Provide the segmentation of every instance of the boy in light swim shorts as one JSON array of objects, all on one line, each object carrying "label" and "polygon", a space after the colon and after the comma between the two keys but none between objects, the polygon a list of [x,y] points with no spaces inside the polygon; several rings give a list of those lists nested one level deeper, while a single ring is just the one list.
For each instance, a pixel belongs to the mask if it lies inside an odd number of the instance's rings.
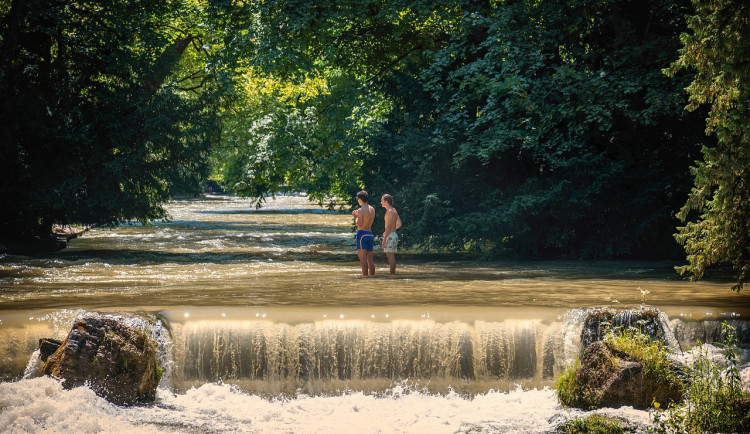
[{"label": "boy in light swim shorts", "polygon": [[396,269],[395,253],[397,252],[398,237],[396,230],[400,228],[402,224],[397,211],[393,206],[393,197],[389,194],[384,194],[381,199],[381,204],[386,210],[384,219],[385,221],[385,231],[383,234],[383,239],[381,245],[388,259],[391,275],[395,275]]}]

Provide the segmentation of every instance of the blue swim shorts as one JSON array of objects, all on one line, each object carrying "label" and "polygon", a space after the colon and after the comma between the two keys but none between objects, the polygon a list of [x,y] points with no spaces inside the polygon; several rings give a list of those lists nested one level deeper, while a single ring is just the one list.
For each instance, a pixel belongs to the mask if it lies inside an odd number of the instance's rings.
[{"label": "blue swim shorts", "polygon": [[363,249],[367,251],[373,251],[374,235],[371,231],[359,230],[356,235],[357,250]]}]

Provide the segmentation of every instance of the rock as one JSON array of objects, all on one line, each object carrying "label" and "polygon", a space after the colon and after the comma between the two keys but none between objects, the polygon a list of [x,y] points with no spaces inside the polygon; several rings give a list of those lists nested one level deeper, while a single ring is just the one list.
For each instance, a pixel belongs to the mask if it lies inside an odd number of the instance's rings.
[{"label": "rock", "polygon": [[732,400],[733,417],[736,420],[741,422],[736,425],[741,429],[741,432],[750,432],[750,398],[746,397],[735,397]]},{"label": "rock", "polygon": [[619,327],[624,328],[631,327],[650,337],[655,340],[665,340],[666,333],[659,317],[660,311],[654,308],[644,308],[628,310],[619,310],[608,308],[601,308],[599,309],[592,309],[587,313],[581,335],[581,340],[582,348],[585,349],[594,342],[602,340],[605,335],[611,330]]},{"label": "rock", "polygon": [[580,367],[576,375],[576,380],[590,388],[587,405],[598,407],[618,407],[624,405],[631,405],[635,407],[649,406],[650,402],[643,404],[643,365],[638,362],[623,359],[615,356],[603,342],[597,341],[592,344],[585,350]]},{"label": "rock", "polygon": [[609,407],[632,406],[636,408],[648,408],[655,400],[665,407],[671,402],[678,402],[681,398],[681,388],[665,379],[650,378],[644,374],[644,364],[625,352],[609,347],[605,342],[597,341],[587,347],[581,360],[581,364],[576,373],[576,382],[584,387],[586,393],[578,405],[584,408],[597,407]]},{"label": "rock", "polygon": [[42,362],[46,362],[49,356],[55,353],[62,344],[62,342],[58,340],[54,339],[43,339],[45,338],[39,340],[40,356]]},{"label": "rock", "polygon": [[89,317],[76,320],[71,331],[55,353],[48,357],[44,369],[44,373],[63,380],[63,387],[72,388],[86,384],[100,396],[115,404],[126,405],[154,400],[157,386],[161,377],[161,368],[159,364],[157,344],[142,330],[125,324],[117,319],[104,317]]}]

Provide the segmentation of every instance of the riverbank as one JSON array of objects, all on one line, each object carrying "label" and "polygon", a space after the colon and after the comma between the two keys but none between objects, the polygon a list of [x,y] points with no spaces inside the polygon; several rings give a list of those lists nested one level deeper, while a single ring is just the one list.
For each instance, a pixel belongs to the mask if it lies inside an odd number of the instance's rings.
[{"label": "riverbank", "polygon": [[0,254],[7,254],[31,256],[42,253],[46,253],[60,251],[67,247],[69,241],[78,237],[90,230],[94,226],[88,225],[85,226],[55,225],[48,239],[42,239],[38,237],[8,236],[0,236]]}]

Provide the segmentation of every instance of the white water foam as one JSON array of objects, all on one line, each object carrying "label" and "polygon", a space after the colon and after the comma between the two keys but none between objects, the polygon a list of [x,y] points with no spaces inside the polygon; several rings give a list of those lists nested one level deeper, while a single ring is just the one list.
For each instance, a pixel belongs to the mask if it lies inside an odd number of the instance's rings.
[{"label": "white water foam", "polygon": [[33,378],[41,375],[42,365],[41,357],[40,356],[41,352],[38,348],[31,356],[27,365],[24,371],[23,379]]},{"label": "white water foam", "polygon": [[120,414],[121,410],[95,395],[91,388],[81,387],[70,390],[64,390],[59,382],[47,376],[10,383],[0,383],[0,432],[7,433],[75,432],[99,433],[106,432],[144,432],[144,430],[133,424]]},{"label": "white water foam", "polygon": [[[118,407],[97,396],[85,386],[65,391],[57,381],[46,376],[9,383],[0,383],[0,432],[15,433],[64,432],[108,433],[133,432],[240,432],[255,433],[288,432],[322,433],[335,432],[380,433],[549,433],[556,425],[572,417],[584,417],[588,412],[564,409],[559,405],[552,390],[517,390],[506,393],[492,391],[469,398],[450,393],[444,396],[428,394],[397,384],[386,393],[377,395],[358,392],[345,392],[338,396],[317,397],[302,395],[289,399],[267,399],[244,393],[228,385],[206,384],[182,394],[174,394],[164,389],[159,390],[155,404],[130,407]],[[642,426],[648,425],[650,419],[647,412],[625,407],[618,409],[604,409],[598,412],[624,417]]]}]

